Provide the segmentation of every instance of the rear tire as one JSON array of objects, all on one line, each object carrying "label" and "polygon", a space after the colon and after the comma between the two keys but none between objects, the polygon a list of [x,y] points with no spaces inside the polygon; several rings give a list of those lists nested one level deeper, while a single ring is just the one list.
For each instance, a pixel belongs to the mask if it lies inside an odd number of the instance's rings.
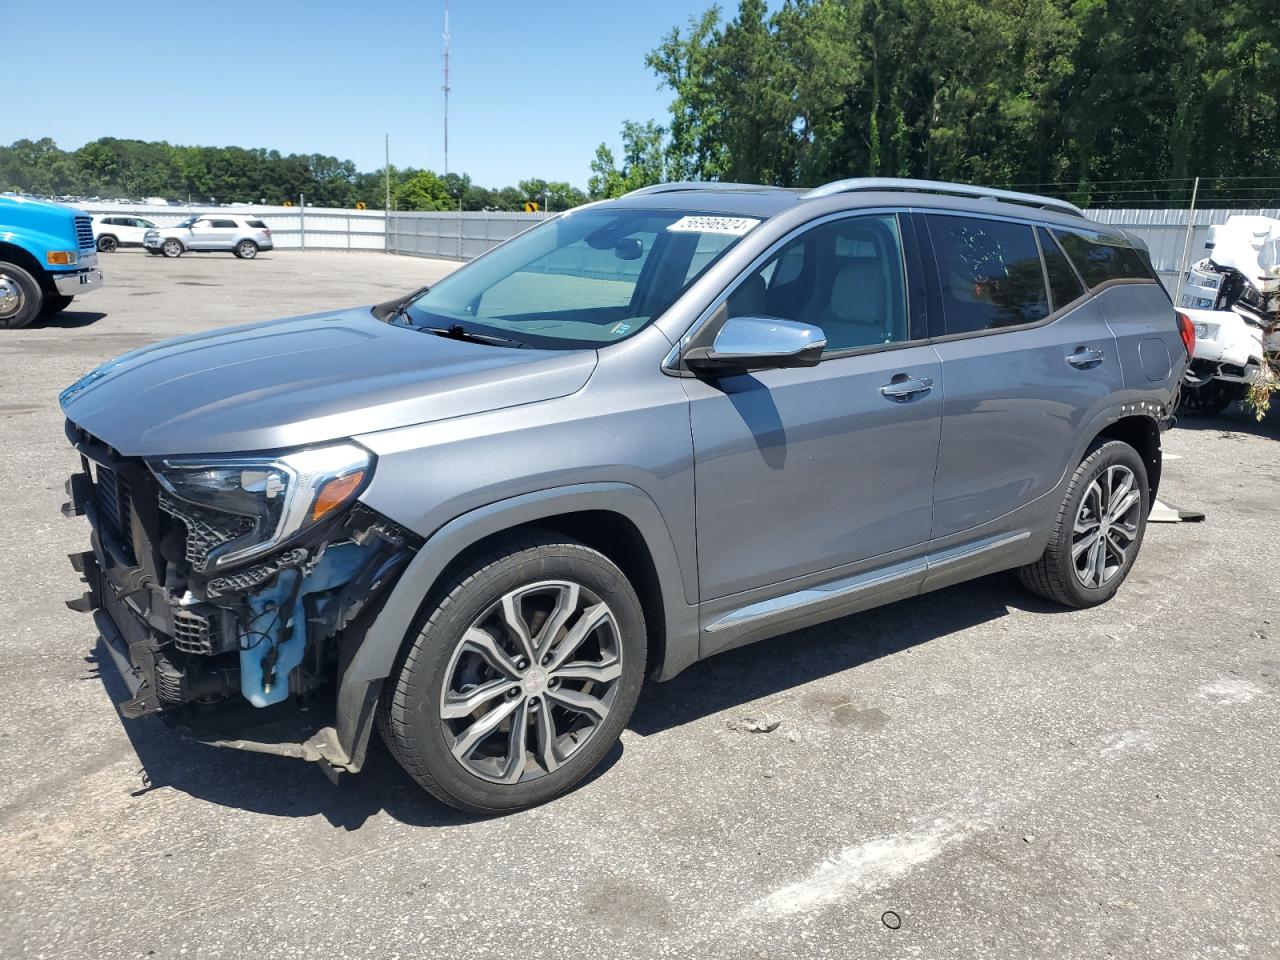
[{"label": "rear tire", "polygon": [[109,235],[103,235],[98,238],[97,243],[97,248],[99,252],[108,253],[117,251],[118,246],[118,242],[116,237]]},{"label": "rear tire", "polygon": [[1128,575],[1140,549],[1150,508],[1150,498],[1146,468],[1137,450],[1120,440],[1097,441],[1076,469],[1054,523],[1048,545],[1039,560],[1018,570],[1020,581],[1035,593],[1068,607],[1083,608],[1105,603],[1115,594]]},{"label": "rear tire", "polygon": [[178,258],[185,252],[185,248],[181,242],[175,239],[168,239],[163,242],[161,250],[164,257],[169,258]]},{"label": "rear tire", "polygon": [[0,329],[18,329],[26,326],[38,316],[43,304],[43,293],[37,280],[27,270],[10,262],[0,261]]},{"label": "rear tire", "polygon": [[1223,412],[1226,408],[1247,396],[1247,386],[1212,380],[1196,387],[1184,383],[1181,395],[1181,407],[1184,412],[1207,417],[1217,416]]},{"label": "rear tire", "polygon": [[386,687],[379,712],[379,727],[394,757],[419,784],[441,801],[467,812],[483,814],[510,812],[542,804],[568,791],[600,763],[616,742],[636,703],[644,676],[647,647],[644,618],[636,593],[620,569],[600,552],[559,535],[535,532],[506,541],[463,564],[432,593]]},{"label": "rear tire", "polygon": [[255,258],[258,252],[258,246],[253,240],[243,240],[237,244],[233,251],[236,257],[242,259],[251,259]]}]

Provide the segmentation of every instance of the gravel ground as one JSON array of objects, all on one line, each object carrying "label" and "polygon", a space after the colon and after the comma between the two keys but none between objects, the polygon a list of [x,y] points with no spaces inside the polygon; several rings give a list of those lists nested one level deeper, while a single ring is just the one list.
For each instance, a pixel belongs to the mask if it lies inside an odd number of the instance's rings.
[{"label": "gravel ground", "polygon": [[1,335],[0,428],[8,454],[0,465],[0,565],[11,571],[0,597],[0,811],[0,957],[661,957],[945,958],[1032,957],[1272,958],[1280,955],[1280,588],[1280,416],[1259,426],[1239,413],[1184,424],[1166,435],[1165,500],[1207,512],[1204,524],[1153,525],[1128,585],[1106,607],[1064,613],[1026,594],[1007,576],[989,578],[721,655],[647,691],[619,748],[584,787],[547,807],[498,819],[465,818],[431,801],[375,743],[366,772],[335,787],[313,765],[183,743],[156,720],[121,723],[112,704],[123,689],[109,665],[99,672],[92,621],[62,606],[80,591],[64,554],[85,548],[85,522],[61,519],[62,482],[76,462],[63,437],[56,391],[107,357],[163,337],[254,319],[388,298],[443,275],[451,264],[370,254],[283,253],[244,263],[222,255],[164,261],[127,251],[103,258],[109,286],[51,323]]}]

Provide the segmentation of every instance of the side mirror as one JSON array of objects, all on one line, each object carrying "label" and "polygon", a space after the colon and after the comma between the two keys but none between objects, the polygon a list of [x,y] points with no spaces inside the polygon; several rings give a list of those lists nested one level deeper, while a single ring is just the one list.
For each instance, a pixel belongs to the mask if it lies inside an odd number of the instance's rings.
[{"label": "side mirror", "polygon": [[736,317],[725,321],[710,347],[693,347],[683,355],[684,364],[697,374],[728,376],[759,370],[816,366],[819,362],[827,342],[824,332],[816,326],[785,320],[760,317]]}]

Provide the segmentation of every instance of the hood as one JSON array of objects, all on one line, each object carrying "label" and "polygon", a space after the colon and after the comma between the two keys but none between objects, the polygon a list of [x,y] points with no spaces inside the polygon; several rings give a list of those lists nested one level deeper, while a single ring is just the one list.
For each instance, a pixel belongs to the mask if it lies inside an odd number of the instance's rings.
[{"label": "hood", "polygon": [[18,196],[0,196],[0,235],[15,227],[22,231],[38,231],[57,237],[75,237],[74,219],[77,215],[88,216],[79,210],[64,206]]},{"label": "hood", "polygon": [[279,449],[553,399],[583,388],[598,359],[594,350],[558,351],[508,348],[451,339],[377,321],[365,307],[226,329],[169,340],[122,355],[85,376],[61,393],[60,404],[69,420],[126,455],[140,456],[240,452]]}]

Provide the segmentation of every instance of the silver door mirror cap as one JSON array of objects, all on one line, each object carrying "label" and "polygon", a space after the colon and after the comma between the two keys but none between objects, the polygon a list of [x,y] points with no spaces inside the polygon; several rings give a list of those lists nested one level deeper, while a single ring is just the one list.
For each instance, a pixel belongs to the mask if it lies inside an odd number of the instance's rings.
[{"label": "silver door mirror cap", "polygon": [[685,352],[683,359],[686,366],[695,373],[726,376],[758,370],[815,366],[819,363],[827,342],[825,334],[818,326],[775,318],[744,316],[727,319],[710,347],[694,347]]}]

